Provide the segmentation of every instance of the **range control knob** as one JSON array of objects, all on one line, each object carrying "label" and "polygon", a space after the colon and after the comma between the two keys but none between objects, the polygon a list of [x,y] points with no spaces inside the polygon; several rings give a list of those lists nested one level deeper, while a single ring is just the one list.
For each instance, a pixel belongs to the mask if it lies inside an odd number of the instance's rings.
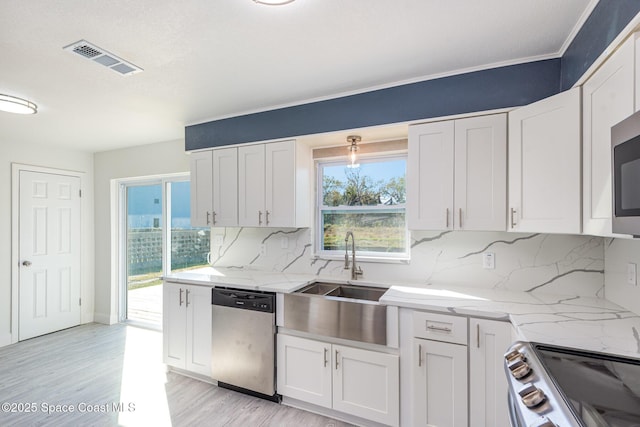
[{"label": "range control knob", "polygon": [[546,399],[544,392],[536,387],[532,384],[528,383],[521,389],[518,392],[524,405],[529,408],[533,408],[543,403]]},{"label": "range control knob", "polygon": [[504,357],[507,362],[507,363],[511,363],[517,360],[526,360],[524,354],[519,351],[519,350],[515,349],[505,354]]},{"label": "range control knob", "polygon": [[546,417],[541,417],[541,418],[535,421],[528,426],[530,427],[557,427],[557,425],[551,421]]},{"label": "range control knob", "polygon": [[514,377],[519,380],[525,377],[531,373],[531,368],[527,363],[520,359],[517,359],[512,362],[508,364],[509,370]]}]

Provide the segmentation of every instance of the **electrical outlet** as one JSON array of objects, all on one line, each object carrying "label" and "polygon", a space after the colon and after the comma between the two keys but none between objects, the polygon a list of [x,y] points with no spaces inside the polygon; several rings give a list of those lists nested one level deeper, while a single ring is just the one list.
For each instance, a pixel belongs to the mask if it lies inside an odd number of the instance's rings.
[{"label": "electrical outlet", "polygon": [[215,247],[219,247],[223,245],[224,240],[224,236],[220,234],[216,234],[218,235],[214,235],[213,240],[213,246]]},{"label": "electrical outlet", "polygon": [[282,236],[280,239],[280,245],[281,249],[288,249],[289,245],[289,240],[287,236]]},{"label": "electrical outlet", "polygon": [[495,253],[491,252],[485,252],[482,259],[483,261],[483,268],[486,269],[494,269],[495,267]]},{"label": "electrical outlet", "polygon": [[627,282],[629,285],[636,286],[637,284],[637,267],[635,263],[628,263],[627,266]]},{"label": "electrical outlet", "polygon": [[267,247],[266,243],[263,243],[259,245],[259,255],[262,256],[267,256]]}]

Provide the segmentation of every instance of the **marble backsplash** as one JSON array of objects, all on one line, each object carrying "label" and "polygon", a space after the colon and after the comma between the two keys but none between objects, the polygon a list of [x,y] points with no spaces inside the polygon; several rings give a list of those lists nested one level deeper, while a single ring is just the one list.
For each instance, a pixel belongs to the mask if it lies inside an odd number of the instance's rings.
[{"label": "marble backsplash", "polygon": [[[540,234],[521,234],[501,232],[472,232],[464,231],[430,232],[411,232],[411,260],[386,263],[358,261],[364,272],[361,281],[380,281],[414,286],[445,285],[473,286],[496,289],[604,297],[604,238],[588,236]],[[311,229],[216,228],[212,228],[211,262],[213,266],[263,269],[271,271],[314,274],[348,280],[351,272],[344,270],[344,259],[317,258],[314,254]],[[482,255],[485,251],[495,253],[495,269],[482,269]],[[261,244],[265,250],[260,254]]]}]

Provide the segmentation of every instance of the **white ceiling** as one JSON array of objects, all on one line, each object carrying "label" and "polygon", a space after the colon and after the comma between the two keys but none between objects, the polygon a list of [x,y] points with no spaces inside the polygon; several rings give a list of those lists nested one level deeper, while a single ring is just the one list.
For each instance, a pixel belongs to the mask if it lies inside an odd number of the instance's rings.
[{"label": "white ceiling", "polygon": [[[184,138],[185,125],[412,81],[476,69],[560,56],[598,0],[298,0],[286,6],[263,6],[248,0],[64,0],[0,0],[0,93],[28,98],[40,107],[37,115],[23,116],[0,112],[0,144],[34,143],[91,151],[98,151]],[[126,77],[61,48],[84,39],[144,69],[142,73]]]}]

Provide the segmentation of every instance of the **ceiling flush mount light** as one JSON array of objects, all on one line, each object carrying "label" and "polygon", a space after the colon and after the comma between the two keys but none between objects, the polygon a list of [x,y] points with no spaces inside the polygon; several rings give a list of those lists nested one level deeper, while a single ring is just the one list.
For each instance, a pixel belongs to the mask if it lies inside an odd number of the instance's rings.
[{"label": "ceiling flush mount light", "polygon": [[20,114],[33,114],[37,113],[37,105],[27,100],[20,98],[8,95],[0,94],[0,110],[2,111]]},{"label": "ceiling flush mount light", "polygon": [[361,137],[357,135],[351,135],[347,137],[347,141],[351,143],[348,147],[351,164],[347,167],[354,168],[360,167],[356,162],[357,158],[356,157],[356,153],[358,149],[357,143],[361,141]]},{"label": "ceiling flush mount light", "polygon": [[284,5],[286,4],[291,3],[295,0],[253,0],[255,3],[267,5],[274,5],[272,6],[280,5]]}]

